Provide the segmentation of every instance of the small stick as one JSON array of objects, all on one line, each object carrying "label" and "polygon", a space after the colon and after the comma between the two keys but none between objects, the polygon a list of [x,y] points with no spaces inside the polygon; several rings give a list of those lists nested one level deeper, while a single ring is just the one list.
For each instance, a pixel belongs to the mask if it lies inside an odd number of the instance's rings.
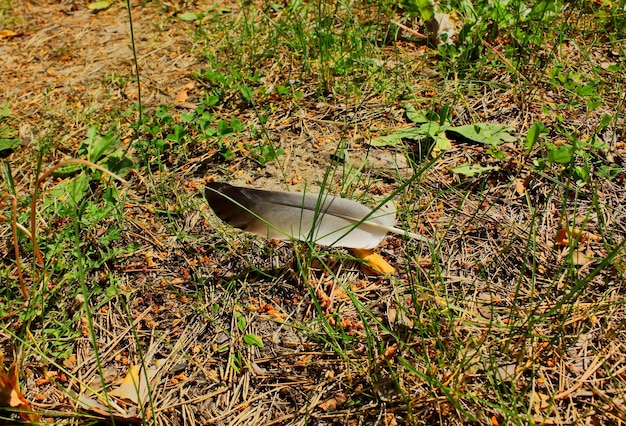
[{"label": "small stick", "polygon": [[510,61],[503,56],[499,51],[488,42],[485,40],[481,38],[481,41],[495,53],[499,58],[521,78],[526,81],[528,81],[528,79],[523,75],[512,65]]},{"label": "small stick", "polygon": [[[22,269],[20,259],[20,255],[18,243],[18,237],[17,232],[18,228],[17,219],[17,200],[15,196],[7,193],[3,195],[3,198],[11,198],[11,206],[12,214],[11,221],[13,237],[13,241],[15,256],[18,278],[23,296],[25,300],[29,300],[29,294],[24,281]],[[26,231],[27,235],[31,234],[20,225],[23,231]]]},{"label": "small stick", "polygon": [[422,34],[400,23],[395,21],[390,21],[394,24],[404,30],[408,32],[412,35],[418,38],[424,39],[428,39],[428,36]]}]

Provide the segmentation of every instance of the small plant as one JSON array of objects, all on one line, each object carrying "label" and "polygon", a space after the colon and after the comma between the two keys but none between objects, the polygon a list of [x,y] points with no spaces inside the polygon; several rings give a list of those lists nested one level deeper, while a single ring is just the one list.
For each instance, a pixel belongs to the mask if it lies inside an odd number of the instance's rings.
[{"label": "small plant", "polygon": [[[119,147],[121,141],[116,129],[112,129],[104,135],[99,134],[96,128],[90,128],[87,133],[87,137],[79,147],[78,153],[85,156],[88,162],[102,166],[108,171],[115,175],[124,176],[133,168],[133,160],[124,153]],[[91,171],[87,170],[80,171],[84,167],[83,163],[74,162],[55,168],[54,173],[56,177],[65,177],[79,174],[66,180],[54,188],[51,193],[51,202],[63,198],[66,194],[75,205],[84,197],[91,181],[98,181],[102,176],[102,170]]]},{"label": "small plant", "polygon": [[[459,126],[453,126],[450,121],[448,105],[444,106],[439,115],[433,111],[418,111],[411,105],[404,105],[406,113],[408,119],[417,125],[416,126],[402,129],[385,136],[375,138],[370,142],[370,146],[396,146],[406,139],[432,146],[431,154],[435,156],[452,148],[452,140],[467,140],[488,146],[488,153],[495,158],[500,160],[504,159],[504,155],[498,147],[507,142],[513,142],[517,140],[511,133],[513,129],[508,126],[494,123],[481,123]],[[465,164],[456,168],[451,169],[451,172],[470,176],[487,172],[494,169],[494,167]]]},{"label": "small plant", "polygon": [[[607,163],[605,154],[608,149],[608,145],[597,137],[595,133],[583,139],[561,127],[556,127],[555,132],[566,137],[558,142],[546,141],[541,145],[545,155],[535,160],[534,164],[537,169],[543,171],[549,166],[557,167],[556,173],[567,173],[578,186],[583,186],[596,177],[610,179],[616,176],[623,169],[613,163]],[[527,138],[527,152],[536,144],[540,137],[548,134],[547,129],[539,122],[533,125],[529,131]],[[605,127],[612,117],[606,116],[604,120]]]},{"label": "small plant", "polygon": [[250,150],[252,156],[260,165],[264,166],[271,161],[275,160],[285,152],[283,148],[275,149],[271,143],[265,143],[260,145],[251,147]]}]

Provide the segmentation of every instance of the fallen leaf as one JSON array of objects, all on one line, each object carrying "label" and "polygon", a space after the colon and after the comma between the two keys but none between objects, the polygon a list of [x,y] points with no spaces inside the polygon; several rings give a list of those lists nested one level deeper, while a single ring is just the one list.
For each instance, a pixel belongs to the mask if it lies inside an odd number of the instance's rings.
[{"label": "fallen leaf", "polygon": [[22,35],[20,34],[22,33],[18,33],[11,30],[5,30],[0,30],[0,39],[5,38],[10,38],[14,37]]},{"label": "fallen leaf", "polygon": [[539,413],[547,410],[551,405],[551,398],[549,395],[537,392],[538,393],[533,393],[532,399],[532,403],[535,411]]},{"label": "fallen leaf", "polygon": [[515,189],[516,191],[519,195],[523,195],[528,187],[533,177],[533,175],[532,174],[528,174],[525,178],[521,179],[516,179],[515,184]]},{"label": "fallen leaf", "polygon": [[561,228],[557,233],[555,241],[557,245],[562,247],[566,247],[570,245],[570,238],[578,243],[583,243],[587,241],[589,236],[588,233],[584,232],[577,228],[575,228],[568,232],[568,228]]},{"label": "fallen leaf", "polygon": [[174,100],[174,104],[177,105],[186,102],[189,97],[189,93],[191,90],[192,92],[195,87],[194,83],[189,83],[183,87],[177,94]]},{"label": "fallen leaf", "polygon": [[414,321],[408,317],[404,310],[398,310],[390,307],[387,311],[387,318],[390,324],[395,324],[398,326],[403,326],[409,328],[414,328]]},{"label": "fallen leaf", "polygon": [[110,395],[133,402],[136,404],[141,404],[147,400],[149,393],[149,388],[150,382],[154,377],[164,362],[162,360],[158,360],[155,366],[151,366],[144,370],[141,365],[135,365],[130,368],[121,385],[117,388],[108,393]]},{"label": "fallen leaf", "polygon": [[587,256],[583,251],[579,250],[575,250],[572,254],[572,260],[574,265],[578,266],[582,266],[588,264],[592,262],[592,259]]},{"label": "fallen leaf", "polygon": [[[8,408],[21,411],[19,413],[20,419],[31,424],[38,424],[40,420],[40,417],[37,413],[33,412],[30,405],[19,390],[17,378],[18,378],[17,366],[14,362],[8,369],[5,369],[4,364],[0,365],[0,407]],[[3,357],[0,352],[0,363],[3,363]]]},{"label": "fallen leaf", "polygon": [[522,195],[525,193],[526,187],[524,184],[523,180],[519,179],[516,179],[515,184],[515,189],[518,194],[518,195]]},{"label": "fallen leaf", "polygon": [[497,378],[502,382],[506,382],[513,381],[516,376],[517,368],[517,364],[506,364],[502,365],[499,365],[497,371]]},{"label": "fallen leaf", "polygon": [[[132,407],[127,411],[115,404],[110,400],[110,406],[107,406],[96,400],[85,395],[81,395],[77,400],[79,406],[83,409],[103,418],[108,419],[112,417],[115,421],[137,424],[143,424],[143,419],[138,415],[136,407]],[[113,411],[112,408],[114,408],[118,411]]]},{"label": "fallen leaf", "polygon": [[433,18],[426,23],[430,34],[431,41],[438,45],[442,41],[446,44],[453,44],[452,38],[456,36],[458,24],[458,20],[456,16],[450,14],[435,12]]},{"label": "fallen leaf", "polygon": [[375,273],[380,275],[391,274],[395,273],[395,269],[378,254],[370,250],[366,249],[352,249],[354,256],[361,259],[365,262],[364,266],[369,270]]},{"label": "fallen leaf", "polygon": [[332,398],[328,400],[319,404],[319,408],[326,412],[331,412],[336,411],[337,407],[337,402],[335,398]]}]

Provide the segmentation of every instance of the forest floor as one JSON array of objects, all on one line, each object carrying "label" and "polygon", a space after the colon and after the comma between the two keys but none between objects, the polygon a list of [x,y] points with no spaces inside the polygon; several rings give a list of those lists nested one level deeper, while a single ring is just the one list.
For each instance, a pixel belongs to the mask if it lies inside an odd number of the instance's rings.
[{"label": "forest floor", "polygon": [[[626,254],[626,145],[624,121],[625,21],[616,6],[571,6],[539,23],[552,30],[523,29],[541,38],[535,51],[518,47],[520,35],[503,22],[480,21],[483,29],[501,27],[467,42],[461,10],[448,15],[460,21],[452,37],[458,48],[435,46],[402,27],[426,32],[405,10],[382,5],[266,4],[262,2],[131,2],[133,39],[125,1],[98,3],[0,0],[0,152],[2,156],[0,347],[6,367],[0,374],[0,404],[6,424],[19,421],[61,424],[347,424],[618,424],[626,418]],[[327,192],[375,206],[379,200],[392,196],[398,210],[398,226],[432,239],[432,244],[390,235],[376,250],[396,271],[379,275],[350,250],[268,240],[233,230],[215,218],[202,195],[204,183],[217,181],[273,190]],[[31,241],[21,232],[16,257],[11,218],[33,231],[29,216],[37,175],[70,158],[86,158],[124,176],[120,182],[99,171],[67,166],[42,182],[36,208],[37,235],[43,266]]]}]

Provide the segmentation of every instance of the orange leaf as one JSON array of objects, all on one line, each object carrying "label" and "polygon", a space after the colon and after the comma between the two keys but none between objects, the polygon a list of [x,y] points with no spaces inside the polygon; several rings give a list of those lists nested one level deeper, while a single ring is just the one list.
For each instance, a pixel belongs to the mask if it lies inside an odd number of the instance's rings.
[{"label": "orange leaf", "polygon": [[319,408],[326,412],[331,412],[336,411],[338,405],[336,399],[332,398],[328,400],[319,404]]},{"label": "orange leaf", "polygon": [[4,38],[8,38],[15,37],[21,35],[21,33],[17,33],[11,30],[6,30],[6,29],[4,30],[0,30],[0,39]]},{"label": "orange leaf", "polygon": [[177,105],[181,104],[185,102],[186,102],[189,97],[188,91],[193,91],[194,87],[195,87],[193,83],[189,83],[180,90],[177,94],[174,100],[174,104]]},{"label": "orange leaf", "polygon": [[515,188],[516,192],[520,195],[522,195],[525,193],[526,189],[529,185],[531,180],[532,180],[533,176],[534,175],[530,174],[523,179],[516,179],[515,184]]},{"label": "orange leaf", "polygon": [[[4,366],[0,366],[0,407],[5,407],[20,410],[19,414],[21,419],[26,422],[30,422],[30,424],[34,424],[40,422],[40,416],[36,413],[33,412],[30,405],[19,390],[17,380],[17,367],[14,362],[6,372]],[[0,362],[2,362],[2,358],[0,355]]]},{"label": "orange leaf", "polygon": [[578,243],[585,243],[588,239],[588,233],[577,228],[575,228],[569,231],[565,228],[561,228],[557,233],[556,238],[556,244],[560,246],[565,247],[570,245],[570,238]]},{"label": "orange leaf", "polygon": [[352,249],[354,256],[361,259],[365,261],[365,267],[375,273],[379,275],[391,274],[395,273],[395,269],[378,254],[370,250],[366,249]]}]

